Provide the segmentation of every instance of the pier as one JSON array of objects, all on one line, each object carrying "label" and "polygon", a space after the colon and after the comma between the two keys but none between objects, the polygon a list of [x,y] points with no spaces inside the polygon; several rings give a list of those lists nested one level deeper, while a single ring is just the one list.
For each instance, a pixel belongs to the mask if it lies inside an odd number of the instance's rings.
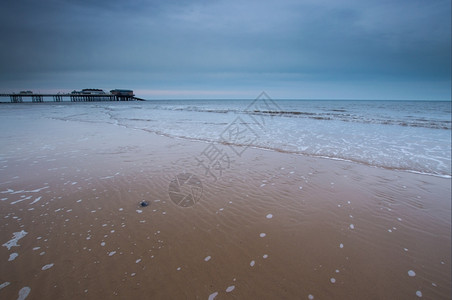
[{"label": "pier", "polygon": [[134,95],[132,90],[113,90],[108,93],[103,92],[102,90],[92,89],[86,89],[79,92],[75,91],[70,93],[58,93],[54,94],[44,93],[35,93],[28,91],[17,93],[10,93],[0,94],[0,97],[9,97],[11,103],[18,103],[29,102],[36,103],[47,102],[50,100],[44,101],[44,98],[53,100],[53,102],[87,102],[110,101],[146,101],[143,99],[139,98]]}]

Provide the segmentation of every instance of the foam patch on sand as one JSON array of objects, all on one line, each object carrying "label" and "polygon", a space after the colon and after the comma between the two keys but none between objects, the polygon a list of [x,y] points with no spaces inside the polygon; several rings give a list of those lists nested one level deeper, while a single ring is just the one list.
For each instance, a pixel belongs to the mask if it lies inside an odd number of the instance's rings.
[{"label": "foam patch on sand", "polygon": [[8,261],[13,261],[18,255],[18,253],[14,253],[10,254]]},{"label": "foam patch on sand", "polygon": [[51,266],[52,268],[54,264],[52,262],[51,264],[47,264],[42,267],[41,270],[46,270],[51,268]]},{"label": "foam patch on sand", "polygon": [[3,246],[7,247],[8,250],[12,249],[11,248],[11,247],[15,247],[19,246],[17,243],[20,239],[27,235],[27,232],[23,230],[19,232],[14,232],[13,235],[14,237],[10,240],[2,245]]},{"label": "foam patch on sand", "polygon": [[39,201],[40,201],[42,197],[40,196],[38,197],[34,200],[34,201],[30,203],[30,205],[34,204]]},{"label": "foam patch on sand", "polygon": [[19,298],[18,296],[17,300],[22,300],[26,299],[29,294],[31,290],[31,288],[29,287],[23,287],[19,292]]},{"label": "foam patch on sand", "polygon": [[5,282],[1,284],[0,285],[0,290],[8,286],[9,284],[10,286],[10,282]]}]

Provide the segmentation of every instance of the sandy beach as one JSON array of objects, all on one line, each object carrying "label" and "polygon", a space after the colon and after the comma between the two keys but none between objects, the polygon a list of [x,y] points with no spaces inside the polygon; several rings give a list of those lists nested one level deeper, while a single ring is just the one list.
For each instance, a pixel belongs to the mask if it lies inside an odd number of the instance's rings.
[{"label": "sandy beach", "polygon": [[[38,117],[2,116],[0,165],[0,299],[17,299],[21,293],[28,299],[418,299],[451,299],[451,179],[367,166],[356,163],[250,148],[242,149],[241,154],[228,161],[228,167],[213,176],[199,163],[208,146],[225,147],[229,146],[166,137],[113,124],[64,121]],[[178,179],[185,178],[183,174],[192,174],[199,184],[194,188],[179,182],[180,195],[188,195],[186,208],[176,204],[170,196]],[[142,208],[141,201],[148,201],[149,205]]]}]

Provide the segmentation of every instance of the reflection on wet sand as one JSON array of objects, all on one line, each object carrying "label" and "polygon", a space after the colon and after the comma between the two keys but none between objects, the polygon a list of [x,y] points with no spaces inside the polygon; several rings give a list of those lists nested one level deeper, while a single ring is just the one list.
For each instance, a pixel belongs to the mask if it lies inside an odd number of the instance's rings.
[{"label": "reflection on wet sand", "polygon": [[[98,299],[102,298],[197,299],[412,299],[419,296],[428,299],[448,299],[451,292],[450,180],[442,178],[369,167],[357,164],[254,149],[247,149],[216,182],[193,164],[193,159],[206,145],[202,143],[178,140],[118,127],[112,132],[109,124],[76,124],[53,120],[40,120],[32,136],[2,134],[2,140],[9,142],[2,146],[0,196],[1,261],[0,278],[0,298],[5,299]],[[169,186],[178,174],[194,173],[202,183],[202,194],[194,205],[179,206],[169,196]]]}]

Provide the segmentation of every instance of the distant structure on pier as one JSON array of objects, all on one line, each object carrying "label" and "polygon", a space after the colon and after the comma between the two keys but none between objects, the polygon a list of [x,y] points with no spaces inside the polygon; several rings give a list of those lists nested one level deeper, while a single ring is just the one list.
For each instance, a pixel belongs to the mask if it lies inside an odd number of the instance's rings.
[{"label": "distant structure on pier", "polygon": [[81,89],[83,90],[79,91],[74,90],[71,94],[91,95],[105,95],[106,93],[101,89]]},{"label": "distant structure on pier", "polygon": [[134,90],[120,89],[113,89],[115,90],[111,90],[110,93],[114,95],[121,96],[134,96],[133,91]]},{"label": "distant structure on pier", "polygon": [[139,98],[135,96],[133,90],[123,89],[116,89],[112,90],[108,93],[101,89],[96,89],[91,88],[87,89],[83,89],[80,91],[75,90],[70,93],[44,94],[36,94],[31,91],[22,91],[18,93],[6,94],[0,94],[0,97],[10,97],[11,103],[20,103],[24,102],[24,99],[31,98],[31,102],[44,102],[44,98],[48,97],[52,98],[54,102],[62,102],[64,98],[69,98],[71,102],[82,102],[105,101],[136,101],[134,100],[144,101],[144,99]]}]

